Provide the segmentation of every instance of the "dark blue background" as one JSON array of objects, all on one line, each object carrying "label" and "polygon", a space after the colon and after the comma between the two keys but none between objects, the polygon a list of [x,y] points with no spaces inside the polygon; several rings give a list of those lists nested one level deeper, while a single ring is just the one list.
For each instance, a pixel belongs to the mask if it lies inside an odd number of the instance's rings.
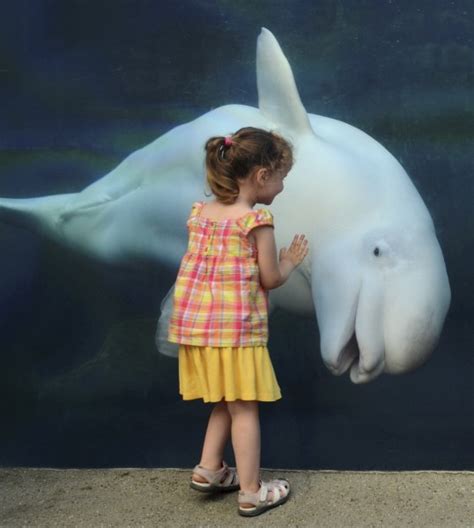
[{"label": "dark blue background", "polygon": [[[262,25],[273,31],[291,64],[307,111],[340,119],[364,130],[388,148],[407,170],[431,212],[444,253],[454,297],[438,349],[421,369],[399,376],[383,376],[368,385],[354,386],[346,375],[335,379],[321,364],[316,321],[279,311],[271,320],[270,349],[284,398],[275,404],[261,404],[263,467],[366,469],[473,469],[474,376],[473,361],[473,181],[472,144],[473,114],[473,4],[468,0],[450,2],[378,0],[266,1],[259,2],[108,0],[24,0],[4,6],[0,31],[0,197],[27,197],[79,191],[115,167],[126,155],[174,127],[226,103],[257,105],[255,70],[255,42]],[[176,270],[144,267],[139,271],[97,264],[22,229],[2,223],[0,227],[0,360],[0,465],[9,466],[101,467],[122,466],[190,467],[198,462],[209,407],[198,401],[182,403],[177,394],[177,361],[156,354],[153,339],[160,301],[173,282]]]}]

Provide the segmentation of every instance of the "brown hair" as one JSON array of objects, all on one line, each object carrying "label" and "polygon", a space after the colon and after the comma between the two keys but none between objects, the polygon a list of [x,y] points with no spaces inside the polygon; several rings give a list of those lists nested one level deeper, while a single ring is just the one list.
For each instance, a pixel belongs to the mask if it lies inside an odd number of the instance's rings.
[{"label": "brown hair", "polygon": [[247,178],[259,168],[266,168],[273,172],[281,169],[289,171],[293,164],[292,146],[288,141],[274,132],[252,127],[241,128],[231,136],[215,136],[208,139],[205,145],[207,181],[211,191],[222,204],[233,204],[239,195],[239,186],[237,180]]}]

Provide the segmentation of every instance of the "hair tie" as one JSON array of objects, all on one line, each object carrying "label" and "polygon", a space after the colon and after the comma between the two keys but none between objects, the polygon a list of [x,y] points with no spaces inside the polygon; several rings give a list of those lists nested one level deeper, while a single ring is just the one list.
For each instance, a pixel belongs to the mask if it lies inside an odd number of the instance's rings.
[{"label": "hair tie", "polygon": [[226,136],[224,140],[224,145],[227,147],[231,146],[233,143],[233,141],[231,137],[230,136]]}]

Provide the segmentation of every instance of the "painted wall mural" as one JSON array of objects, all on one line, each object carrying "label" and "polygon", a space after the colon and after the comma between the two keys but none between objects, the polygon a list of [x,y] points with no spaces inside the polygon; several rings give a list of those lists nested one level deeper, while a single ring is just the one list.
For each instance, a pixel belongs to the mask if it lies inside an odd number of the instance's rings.
[{"label": "painted wall mural", "polygon": [[[185,125],[181,125],[126,158],[118,167],[80,192],[26,199],[0,199],[1,218],[26,226],[97,259],[114,262],[146,258],[178,266],[187,242],[187,232],[183,229],[192,198],[204,198],[203,146],[208,136],[228,134],[246,125],[276,130],[294,144],[296,163],[291,171],[284,197],[271,208],[276,218],[276,235],[279,248],[294,232],[305,232],[310,241],[311,255],[283,287],[270,294],[271,305],[306,314],[316,312],[321,338],[321,352],[325,363],[334,374],[340,375],[349,369],[352,381],[357,383],[370,381],[382,372],[399,373],[412,369],[424,362],[438,342],[450,301],[450,289],[444,261],[429,212],[403,168],[391,154],[367,134],[338,120],[307,113],[300,99],[290,66],[273,34],[264,27],[258,39],[257,52],[258,108],[234,104],[218,108]],[[172,295],[167,295],[156,343],[163,353],[176,356],[177,348],[165,339]]]},{"label": "painted wall mural", "polygon": [[0,64],[0,96],[4,102],[0,129],[0,330],[2,366],[0,377],[1,464],[64,467],[139,466],[192,467],[209,408],[199,402],[181,402],[178,392],[176,347],[166,340],[174,280],[187,243],[186,219],[193,201],[206,199],[203,142],[212,135],[227,134],[247,125],[276,130],[293,143],[296,161],[285,183],[285,191],[271,204],[278,247],[286,246],[295,232],[306,233],[312,251],[286,284],[270,293],[270,352],[284,397],[273,406],[262,406],[262,436],[278,434],[281,442],[263,452],[263,467],[358,469],[472,469],[474,409],[472,347],[472,232],[474,228],[471,136],[473,47],[469,36],[474,7],[468,1],[449,6],[407,1],[367,3],[348,0],[265,4],[187,1],[174,3],[72,1],[67,3],[27,0],[9,7]]}]

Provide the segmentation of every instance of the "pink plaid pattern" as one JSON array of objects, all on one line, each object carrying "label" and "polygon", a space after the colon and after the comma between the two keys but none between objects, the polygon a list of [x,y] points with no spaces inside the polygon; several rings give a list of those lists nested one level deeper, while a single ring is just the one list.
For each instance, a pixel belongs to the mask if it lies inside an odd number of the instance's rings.
[{"label": "pink plaid pattern", "polygon": [[259,225],[273,225],[273,217],[270,211],[264,208],[250,211],[240,218],[217,221],[200,216],[200,212],[205,202],[194,202],[187,222],[189,237],[187,250],[181,262],[175,286],[174,297],[174,305],[168,328],[168,340],[172,342],[197,346],[245,346],[266,345],[268,341],[268,293],[260,284],[257,256],[257,249],[246,236],[250,230]]}]

